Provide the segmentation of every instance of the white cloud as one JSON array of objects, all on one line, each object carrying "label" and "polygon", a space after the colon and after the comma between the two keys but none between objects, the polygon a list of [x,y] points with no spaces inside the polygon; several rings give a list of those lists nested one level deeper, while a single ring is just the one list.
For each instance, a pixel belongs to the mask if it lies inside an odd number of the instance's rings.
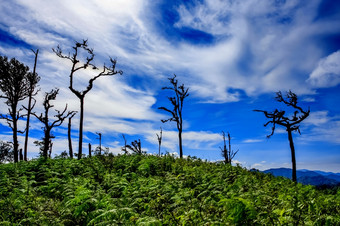
[{"label": "white cloud", "polygon": [[312,85],[315,87],[321,88],[326,87],[332,87],[337,85],[340,84],[340,50],[339,50],[335,52],[326,57],[321,59],[318,64],[318,65],[312,72],[309,77],[307,81]]},{"label": "white cloud", "polygon": [[242,142],[244,143],[254,143],[263,142],[263,140],[261,139],[247,139]]},{"label": "white cloud", "polygon": [[[66,1],[48,2],[40,0],[28,1],[18,0],[16,5],[7,3],[2,8],[2,14],[10,31],[30,44],[49,49],[59,43],[64,46],[70,46],[75,39],[88,38],[91,46],[95,48],[99,61],[110,55],[118,58],[118,64],[128,66],[130,71],[135,74],[142,71],[148,79],[159,79],[164,77],[164,72],[177,73],[192,89],[193,95],[203,98],[205,102],[227,102],[239,100],[239,93],[229,89],[242,89],[249,95],[256,95],[261,93],[292,89],[302,93],[312,93],[311,88],[307,86],[301,86],[307,78],[306,76],[296,77],[292,71],[311,71],[321,55],[321,51],[313,40],[313,35],[331,33],[331,21],[316,22],[313,20],[318,7],[317,1],[302,5],[297,1],[289,1],[282,3],[274,3],[268,0],[259,2],[254,0],[240,1],[218,1],[206,0],[202,2],[197,2],[190,8],[183,5],[178,5],[179,21],[173,26],[181,28],[185,26],[200,30],[217,36],[222,35],[228,37],[208,46],[196,46],[186,43],[174,45],[158,33],[147,13],[151,4],[141,0],[128,1],[118,0],[113,3],[109,1]],[[12,15],[5,12],[10,11],[12,6],[17,14]],[[160,88],[161,84],[149,88],[154,91]],[[287,22],[277,23],[285,18]]]},{"label": "white cloud", "polygon": [[304,123],[311,124],[317,126],[319,126],[326,123],[330,121],[331,119],[328,115],[328,111],[317,111],[315,112],[311,112],[309,116],[304,120]]}]

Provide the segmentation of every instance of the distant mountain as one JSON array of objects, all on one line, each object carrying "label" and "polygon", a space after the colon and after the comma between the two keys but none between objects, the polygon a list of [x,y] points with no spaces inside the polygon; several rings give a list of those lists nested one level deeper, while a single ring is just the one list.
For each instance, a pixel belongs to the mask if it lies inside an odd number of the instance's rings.
[{"label": "distant mountain", "polygon": [[[297,181],[303,184],[313,185],[318,186],[324,186],[322,185],[333,186],[340,185],[340,173],[335,173],[319,171],[313,171],[304,169],[302,170],[297,170]],[[266,173],[270,173],[275,176],[281,176],[292,179],[291,178],[292,170],[287,168],[276,168],[272,169],[269,169],[262,172]]]}]

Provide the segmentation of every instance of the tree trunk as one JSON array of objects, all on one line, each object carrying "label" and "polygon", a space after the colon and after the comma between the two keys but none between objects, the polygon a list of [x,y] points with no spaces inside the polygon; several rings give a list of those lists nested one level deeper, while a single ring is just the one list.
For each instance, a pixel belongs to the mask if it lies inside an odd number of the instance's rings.
[{"label": "tree trunk", "polygon": [[26,127],[25,141],[24,146],[24,161],[27,161],[27,152],[28,142],[29,128],[30,120],[31,108],[32,96],[32,92],[31,92],[29,97],[28,108],[27,114]]},{"label": "tree trunk", "polygon": [[89,156],[91,159],[92,154],[91,153],[91,143],[88,144],[89,152]]},{"label": "tree trunk", "polygon": [[292,132],[290,128],[287,128],[289,142],[291,151],[292,167],[292,180],[293,182],[297,182],[296,173],[296,167],[295,150],[293,141]]},{"label": "tree trunk", "polygon": [[83,95],[80,99],[80,118],[79,135],[79,140],[78,155],[78,159],[81,159],[82,155],[82,150],[83,134],[83,125],[84,109],[84,97]]},{"label": "tree trunk", "polygon": [[[32,97],[34,90],[33,84],[31,82],[30,84],[30,91],[29,95],[27,116],[26,125],[25,143],[24,144],[24,161],[27,161],[27,155],[28,139],[29,131],[30,117],[31,113]],[[36,71],[37,59],[39,50],[35,51],[37,52],[32,51],[35,53],[35,59],[33,71],[33,75],[35,75]]]},{"label": "tree trunk", "polygon": [[183,156],[182,141],[182,130],[179,130],[178,137],[179,135],[179,145],[180,157],[182,160]]},{"label": "tree trunk", "polygon": [[12,108],[12,110],[13,114],[11,115],[13,122],[13,147],[14,157],[14,161],[16,164],[19,160],[18,151],[18,145],[19,147],[17,133],[18,130],[17,125],[16,112],[17,114],[16,109],[16,107]]},{"label": "tree trunk", "polygon": [[43,156],[46,160],[48,157],[49,144],[50,138],[50,134],[48,130],[47,129],[46,127],[45,129],[44,144],[43,152]]},{"label": "tree trunk", "polygon": [[68,124],[68,139],[69,151],[69,155],[72,160],[73,158],[73,150],[72,146],[71,133],[71,123],[72,119],[70,116]]},{"label": "tree trunk", "polygon": [[227,151],[228,153],[228,164],[232,165],[231,164],[232,158],[231,154],[232,156],[231,143],[230,133],[228,131],[228,144],[229,150]]},{"label": "tree trunk", "polygon": [[20,162],[21,161],[23,161],[23,154],[22,149],[19,149]]}]

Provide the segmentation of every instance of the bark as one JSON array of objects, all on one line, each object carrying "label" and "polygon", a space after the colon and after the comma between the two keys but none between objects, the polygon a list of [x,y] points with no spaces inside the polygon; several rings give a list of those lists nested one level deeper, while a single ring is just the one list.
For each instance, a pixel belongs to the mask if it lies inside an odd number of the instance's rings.
[{"label": "bark", "polygon": [[13,134],[13,147],[14,157],[14,161],[16,164],[19,160],[18,151],[19,144],[18,143],[18,138],[17,134],[18,130],[17,123],[17,118],[16,114],[17,112],[16,105],[12,107],[12,111],[13,129],[12,128]]},{"label": "bark", "polygon": [[69,118],[68,127],[68,138],[69,154],[70,158],[73,159],[73,150],[72,146],[71,133],[71,125],[72,117]]},{"label": "bark", "polygon": [[292,133],[291,129],[287,128],[289,142],[291,151],[292,165],[292,180],[293,182],[297,182],[296,171],[296,164],[295,153],[295,149],[293,141]]},{"label": "bark", "polygon": [[[27,155],[28,139],[29,131],[30,117],[32,109],[32,98],[35,86],[36,85],[31,83],[30,85],[29,96],[27,112],[26,129],[25,139],[24,148],[24,161],[27,161]],[[37,59],[39,50],[33,53],[35,53],[35,58],[33,71],[33,75],[37,74],[36,73],[36,71]]]},{"label": "bark", "polygon": [[183,158],[183,154],[182,141],[182,131],[180,130],[178,134],[179,140],[179,144],[180,158]]},{"label": "bark", "polygon": [[82,151],[83,135],[83,128],[84,112],[84,95],[80,100],[80,118],[79,135],[79,140],[78,155],[78,159],[81,159],[82,155]]}]

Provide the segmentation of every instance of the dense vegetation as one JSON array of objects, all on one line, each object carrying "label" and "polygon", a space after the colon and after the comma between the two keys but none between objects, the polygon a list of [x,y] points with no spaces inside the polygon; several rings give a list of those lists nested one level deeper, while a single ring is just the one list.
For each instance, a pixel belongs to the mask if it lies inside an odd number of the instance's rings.
[{"label": "dense vegetation", "polygon": [[107,225],[111,224],[138,225],[180,225],[184,224],[191,225],[278,225],[282,224],[335,225],[340,225],[340,189],[337,193],[329,194],[317,190],[313,187],[294,183],[288,179],[281,177],[277,178],[267,174],[249,171],[239,166],[234,167],[227,164],[206,162],[196,158],[178,159],[168,155],[162,157],[147,155],[126,155],[114,156],[97,156],[80,160],[66,159],[40,159],[24,162],[5,164],[0,165],[0,224],[4,225],[14,223],[20,225]]}]

